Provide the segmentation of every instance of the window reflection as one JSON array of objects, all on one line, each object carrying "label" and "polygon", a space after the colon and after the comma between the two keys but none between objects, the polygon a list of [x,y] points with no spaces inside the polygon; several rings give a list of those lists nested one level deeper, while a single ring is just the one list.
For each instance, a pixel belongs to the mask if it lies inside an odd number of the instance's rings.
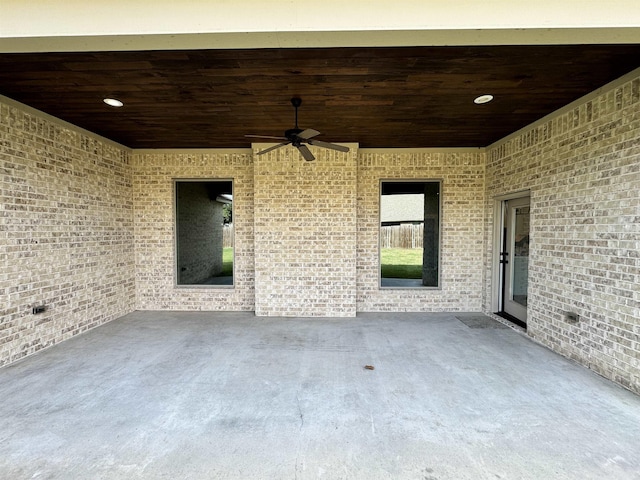
[{"label": "window reflection", "polygon": [[180,180],[175,182],[176,216],[176,285],[194,285],[227,286],[233,285],[233,260],[234,256],[232,215],[233,197],[232,181],[228,180],[194,181]]}]

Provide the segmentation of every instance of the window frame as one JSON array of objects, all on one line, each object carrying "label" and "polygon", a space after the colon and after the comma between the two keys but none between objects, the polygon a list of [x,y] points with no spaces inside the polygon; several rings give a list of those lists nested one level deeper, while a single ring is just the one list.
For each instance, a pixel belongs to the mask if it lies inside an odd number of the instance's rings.
[{"label": "window frame", "polygon": [[173,229],[173,285],[175,289],[217,289],[235,289],[236,285],[236,264],[235,227],[234,228],[234,243],[232,265],[232,284],[193,284],[179,283],[179,265],[178,236],[179,232],[178,225],[178,183],[216,183],[231,182],[231,194],[233,198],[235,190],[235,179],[232,177],[211,178],[213,177],[195,178],[172,178]]},{"label": "window frame", "polygon": [[[442,236],[443,188],[444,182],[442,178],[383,178],[379,179],[378,192],[378,219],[377,224],[378,246],[378,259],[377,268],[378,290],[427,290],[431,291],[436,290],[442,290]],[[416,285],[414,286],[382,286],[382,237],[381,233],[382,223],[382,191],[384,183],[431,183],[438,184],[438,234],[437,243],[438,247],[437,260],[438,264],[437,275],[437,285],[433,286]],[[424,222],[424,213],[422,221]]]}]

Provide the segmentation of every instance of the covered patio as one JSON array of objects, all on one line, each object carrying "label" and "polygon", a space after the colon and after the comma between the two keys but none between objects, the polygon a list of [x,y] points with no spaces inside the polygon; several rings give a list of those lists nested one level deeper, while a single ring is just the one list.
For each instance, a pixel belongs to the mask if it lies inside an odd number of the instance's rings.
[{"label": "covered patio", "polygon": [[636,479],[639,471],[640,397],[539,345],[520,332],[479,313],[363,313],[352,319],[257,317],[252,313],[142,311],[133,313],[0,369],[0,478],[107,478],[111,479],[164,478],[285,478],[448,479],[523,478]]}]

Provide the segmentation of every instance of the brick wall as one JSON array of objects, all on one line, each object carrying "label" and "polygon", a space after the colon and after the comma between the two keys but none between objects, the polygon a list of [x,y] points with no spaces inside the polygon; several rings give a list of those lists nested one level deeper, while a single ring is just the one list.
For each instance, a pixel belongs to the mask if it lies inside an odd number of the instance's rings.
[{"label": "brick wall", "polygon": [[[0,365],[14,361],[132,311],[134,302],[133,213],[130,156],[128,151],[109,142],[105,142],[39,113],[16,106],[13,102],[0,100],[0,255]],[[45,313],[33,315],[30,310],[36,305],[46,305]]]},{"label": "brick wall", "polygon": [[[481,311],[483,265],[482,261],[483,247],[484,153],[479,149],[439,151],[398,149],[394,151],[366,150],[360,152],[358,160],[358,183],[357,206],[358,223],[357,256],[357,310],[370,312],[393,311]],[[380,179],[412,179],[441,180],[441,215],[440,288],[394,289],[379,289],[379,225]]]},{"label": "brick wall", "polygon": [[[493,197],[525,189],[531,190],[531,248],[529,290],[528,332],[532,337],[560,353],[635,391],[640,393],[640,78],[632,78],[494,146],[488,149],[486,177],[487,187],[487,273],[492,265],[492,235]],[[486,276],[485,308],[490,309],[491,276]],[[579,322],[568,322],[564,315],[567,310],[579,314]]]},{"label": "brick wall", "polygon": [[[134,176],[133,185],[135,210],[136,308],[142,310],[209,310],[254,311],[253,164],[251,150],[217,151],[198,150],[190,151],[139,151],[134,152],[132,156]],[[233,179],[233,214],[235,231],[234,288],[188,287],[175,287],[175,258],[174,179]]]},{"label": "brick wall", "polygon": [[[310,316],[353,316],[358,311],[477,311],[481,310],[484,171],[484,155],[478,150],[441,152],[396,150],[392,153],[367,153],[359,156],[355,144],[348,155],[315,148],[316,162],[304,162],[293,148],[284,148],[255,158],[239,154],[134,152],[134,174],[138,309],[255,310],[257,315]],[[379,289],[379,179],[442,179],[442,216],[441,289]],[[236,291],[213,288],[174,288],[174,231],[172,178],[228,178],[235,177],[234,222],[236,241]],[[242,201],[249,194],[251,202]],[[255,258],[253,252],[255,225]]]},{"label": "brick wall", "polygon": [[[257,315],[272,316],[356,316],[356,274],[356,167],[357,145],[351,145],[350,153],[342,153],[331,150],[312,148],[316,161],[306,162],[293,147],[280,148],[268,154],[255,157],[255,179],[256,299],[255,310]],[[234,221],[237,233],[241,227]]]}]

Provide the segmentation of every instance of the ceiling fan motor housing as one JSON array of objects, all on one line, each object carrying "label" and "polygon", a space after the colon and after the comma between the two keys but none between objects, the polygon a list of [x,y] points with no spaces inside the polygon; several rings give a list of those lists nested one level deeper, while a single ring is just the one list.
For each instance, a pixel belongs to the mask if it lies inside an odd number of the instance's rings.
[{"label": "ceiling fan motor housing", "polygon": [[293,142],[294,146],[296,146],[296,141],[300,145],[300,139],[298,136],[303,130],[304,129],[296,128],[291,128],[293,129],[286,130],[285,133],[285,137],[292,142]]}]

